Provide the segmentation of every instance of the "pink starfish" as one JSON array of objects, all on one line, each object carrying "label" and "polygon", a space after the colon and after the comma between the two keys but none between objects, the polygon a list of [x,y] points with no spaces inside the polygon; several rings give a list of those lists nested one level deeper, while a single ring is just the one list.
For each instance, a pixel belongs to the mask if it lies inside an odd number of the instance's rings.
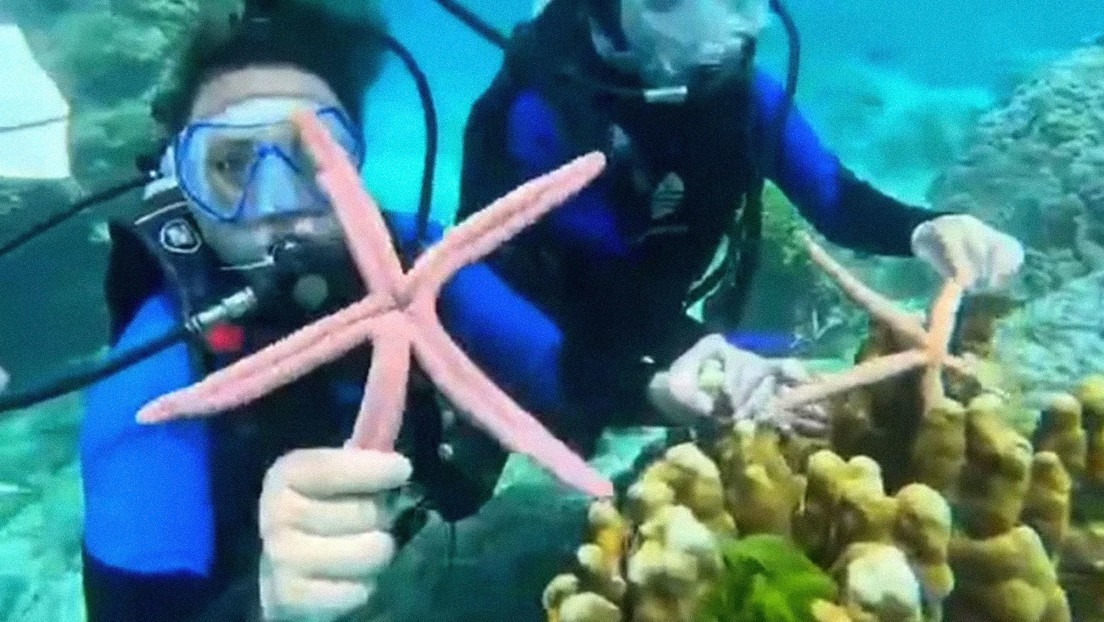
[{"label": "pink starfish", "polygon": [[374,345],[363,399],[349,445],[382,451],[393,451],[405,404],[411,354],[437,386],[473,423],[490,433],[508,450],[527,454],[567,484],[596,497],[611,497],[613,485],[591,468],[486,377],[447,334],[437,316],[436,303],[441,287],[461,268],[480,259],[586,186],[605,168],[605,158],[600,152],[585,155],[557,170],[522,185],[455,228],[420,257],[409,272],[404,273],[377,205],[363,188],[357,171],[313,114],[301,112],[294,119],[315,160],[319,184],[330,196],[357,268],[370,291],[366,297],[209,376],[197,384],[155,399],[138,413],[138,420],[146,423],[214,414],[248,403],[303,376],[323,364],[339,358],[369,339]]}]

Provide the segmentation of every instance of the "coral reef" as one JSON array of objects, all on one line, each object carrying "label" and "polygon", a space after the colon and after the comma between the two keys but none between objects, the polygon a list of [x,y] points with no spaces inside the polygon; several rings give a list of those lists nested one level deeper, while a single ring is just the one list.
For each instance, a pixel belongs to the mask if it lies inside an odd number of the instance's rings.
[{"label": "coral reef", "polygon": [[79,399],[68,397],[47,403],[33,416],[12,417],[0,423],[0,620],[14,622],[42,620],[74,621],[83,619],[83,602],[81,596],[80,553],[83,508],[75,443],[81,412]]},{"label": "coral reef", "polygon": [[1017,88],[1005,106],[983,115],[962,157],[932,187],[929,198],[936,207],[973,214],[1017,236],[1028,248],[1027,262],[1017,289],[1021,295],[1034,297],[1057,288],[1073,278],[1104,268],[1104,178],[1099,174],[1104,162],[1104,118],[1099,112],[1104,106],[1104,41],[1099,40],[1073,52],[1070,56],[1048,67]]},{"label": "coral reef", "polygon": [[719,473],[714,463],[692,444],[672,447],[663,459],[652,465],[628,492],[628,510],[624,516],[606,500],[592,505],[588,517],[589,541],[578,549],[576,573],[557,576],[546,589],[543,604],[553,622],[617,621],[625,619],[635,622],[691,622],[722,566],[717,534],[734,531],[732,520],[723,509]]},{"label": "coral reef", "polygon": [[[1104,620],[1104,409],[1104,375],[1087,378],[1074,392],[1052,396],[1033,438],[1016,426],[1020,404],[1000,383],[1005,378],[983,372],[992,364],[994,324],[1010,307],[994,300],[965,307],[957,354],[948,351],[960,294],[950,283],[932,305],[927,328],[913,314],[896,309],[810,243],[811,258],[872,316],[872,329],[852,368],[781,395],[774,409],[828,399],[832,410],[832,434],[826,443],[797,438],[748,422],[732,423],[716,442],[678,445],[644,471],[622,502],[627,509],[614,523],[627,560],[639,553],[650,516],[676,508],[694,534],[712,533],[709,563],[685,564],[674,620],[800,619],[824,622],[972,620],[991,622],[1056,622]],[[654,598],[648,585],[609,558],[599,582],[583,551],[600,549],[599,529],[592,529],[590,543],[580,549],[578,571],[556,578],[544,603],[550,620],[563,620],[565,610],[578,615],[572,620],[636,620],[636,603]],[[755,538],[776,538],[834,580],[835,592],[801,602],[802,586],[771,583],[769,568],[750,574],[726,554]],[[775,608],[745,608],[748,594],[769,584]],[[593,608],[569,608],[553,587],[570,586],[572,598]],[[715,381],[717,369],[703,369],[702,388]],[[670,540],[652,539],[655,554]],[[736,611],[756,611],[759,617],[741,618]],[[804,611],[785,608],[796,598]],[[718,569],[712,551],[722,551]],[[923,356],[901,358],[914,350]]]},{"label": "coral reef", "polygon": [[[1051,395],[1069,390],[1070,380],[1101,373],[1101,362],[1104,358],[1104,335],[1101,331],[1099,318],[1104,314],[1104,270],[1074,279],[1047,295],[1023,304],[998,324],[993,342],[993,360],[998,363],[1012,386],[1019,387],[1026,405],[1031,406],[1034,416],[1047,406]],[[1035,416],[1029,423],[1031,429],[1038,420]]]}]

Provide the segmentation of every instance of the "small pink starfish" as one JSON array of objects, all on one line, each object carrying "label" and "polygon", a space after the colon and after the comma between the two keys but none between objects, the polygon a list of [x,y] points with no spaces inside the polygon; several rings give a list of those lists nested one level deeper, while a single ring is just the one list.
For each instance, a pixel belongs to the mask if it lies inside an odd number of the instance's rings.
[{"label": "small pink starfish", "polygon": [[313,114],[300,111],[294,119],[316,162],[318,182],[331,198],[355,264],[370,291],[366,297],[209,376],[197,384],[155,399],[138,413],[138,421],[148,423],[190,416],[212,415],[248,403],[303,376],[323,364],[339,358],[367,340],[373,343],[371,364],[358,417],[348,446],[393,452],[405,405],[411,353],[440,390],[476,425],[490,433],[508,450],[527,454],[567,484],[596,497],[612,497],[612,485],[563,444],[484,375],[448,335],[437,318],[436,303],[441,287],[461,268],[480,259],[586,186],[605,169],[605,158],[600,152],[583,156],[557,170],[522,185],[455,228],[422,255],[409,272],[404,273],[376,203],[363,188],[357,171]]}]

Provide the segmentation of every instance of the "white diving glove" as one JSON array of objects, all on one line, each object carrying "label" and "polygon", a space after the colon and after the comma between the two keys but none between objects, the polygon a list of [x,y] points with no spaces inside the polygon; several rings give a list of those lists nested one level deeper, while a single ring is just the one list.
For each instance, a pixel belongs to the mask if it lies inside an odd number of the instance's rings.
[{"label": "white diving glove", "polygon": [[993,228],[973,216],[956,214],[939,217],[918,226],[912,234],[911,243],[914,255],[931,265],[943,278],[957,277],[965,288],[972,292],[996,290],[1007,286],[1020,269],[1024,261],[1025,251],[1020,242],[1013,237]]},{"label": "white diving glove", "polygon": [[[811,380],[802,363],[794,359],[768,359],[730,344],[719,333],[705,337],[674,361],[669,370],[655,375],[648,388],[650,402],[673,424],[685,425],[701,417],[765,420],[769,413],[768,405],[782,390]],[[828,417],[823,408],[809,407],[790,413],[779,413],[785,419],[768,422],[776,427],[808,436],[822,436],[828,432]],[[702,372],[709,365],[719,366],[722,379],[719,391],[712,391],[701,383]]]},{"label": "white diving glove", "polygon": [[395,517],[388,498],[409,480],[413,467],[403,455],[355,449],[319,448],[293,451],[279,459],[266,473],[260,503],[260,531],[263,541],[260,575],[260,598],[264,621],[307,620],[314,622],[332,621],[365,605],[373,594],[379,573],[389,565],[395,554],[395,542],[389,531]]}]

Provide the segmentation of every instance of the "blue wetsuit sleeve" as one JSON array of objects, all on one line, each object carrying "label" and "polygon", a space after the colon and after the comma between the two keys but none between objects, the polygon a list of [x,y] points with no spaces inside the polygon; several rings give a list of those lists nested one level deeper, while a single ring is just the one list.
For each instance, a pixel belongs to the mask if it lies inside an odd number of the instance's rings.
[{"label": "blue wetsuit sleeve", "polygon": [[445,286],[441,309],[441,317],[450,333],[479,366],[521,405],[537,415],[550,416],[558,412],[563,402],[558,373],[563,337],[558,327],[538,309],[517,293],[485,264],[474,264],[463,269]]},{"label": "blue wetsuit sleeve", "polygon": [[[177,344],[94,384],[85,392],[86,411],[81,430],[80,453],[85,499],[85,531],[84,538],[86,602],[90,621],[109,620],[127,622],[174,610],[194,611],[203,606],[207,580],[213,569],[215,530],[209,471],[209,429],[205,420],[192,420],[152,425],[140,425],[134,420],[138,409],[150,400],[192,383],[197,377],[186,344]],[[113,356],[165,334],[176,325],[177,314],[168,296],[156,295],[145,301],[111,350]]]},{"label": "blue wetsuit sleeve", "polygon": [[[817,230],[833,242],[854,250],[892,256],[911,256],[911,235],[916,226],[944,213],[905,204],[875,189],[855,176],[821,142],[809,123],[794,107],[790,109],[782,135],[781,158],[766,158],[764,174],[775,183]],[[761,143],[774,144],[783,108],[785,93],[784,87],[765,72],[757,71],[754,77],[753,90],[755,94],[757,114],[754,129]]]},{"label": "blue wetsuit sleeve", "polygon": [[[552,107],[533,91],[525,91],[518,96],[510,107],[506,130],[508,155],[515,160],[526,180],[545,174],[565,164],[575,156],[560,128],[560,123]],[[626,238],[621,233],[616,211],[608,203],[605,180],[608,176],[604,175],[545,217],[554,237],[564,245],[585,247],[601,256],[624,257],[628,252]]]},{"label": "blue wetsuit sleeve", "polygon": [[[444,286],[438,311],[446,329],[473,361],[523,407],[538,415],[549,416],[561,409],[562,399],[557,372],[562,336],[555,324],[534,305],[515,291],[486,264],[476,263],[461,270]],[[394,214],[389,217],[405,243],[415,232],[414,218],[406,214]],[[439,224],[431,223],[427,232],[432,242],[440,238],[443,229]]]}]

